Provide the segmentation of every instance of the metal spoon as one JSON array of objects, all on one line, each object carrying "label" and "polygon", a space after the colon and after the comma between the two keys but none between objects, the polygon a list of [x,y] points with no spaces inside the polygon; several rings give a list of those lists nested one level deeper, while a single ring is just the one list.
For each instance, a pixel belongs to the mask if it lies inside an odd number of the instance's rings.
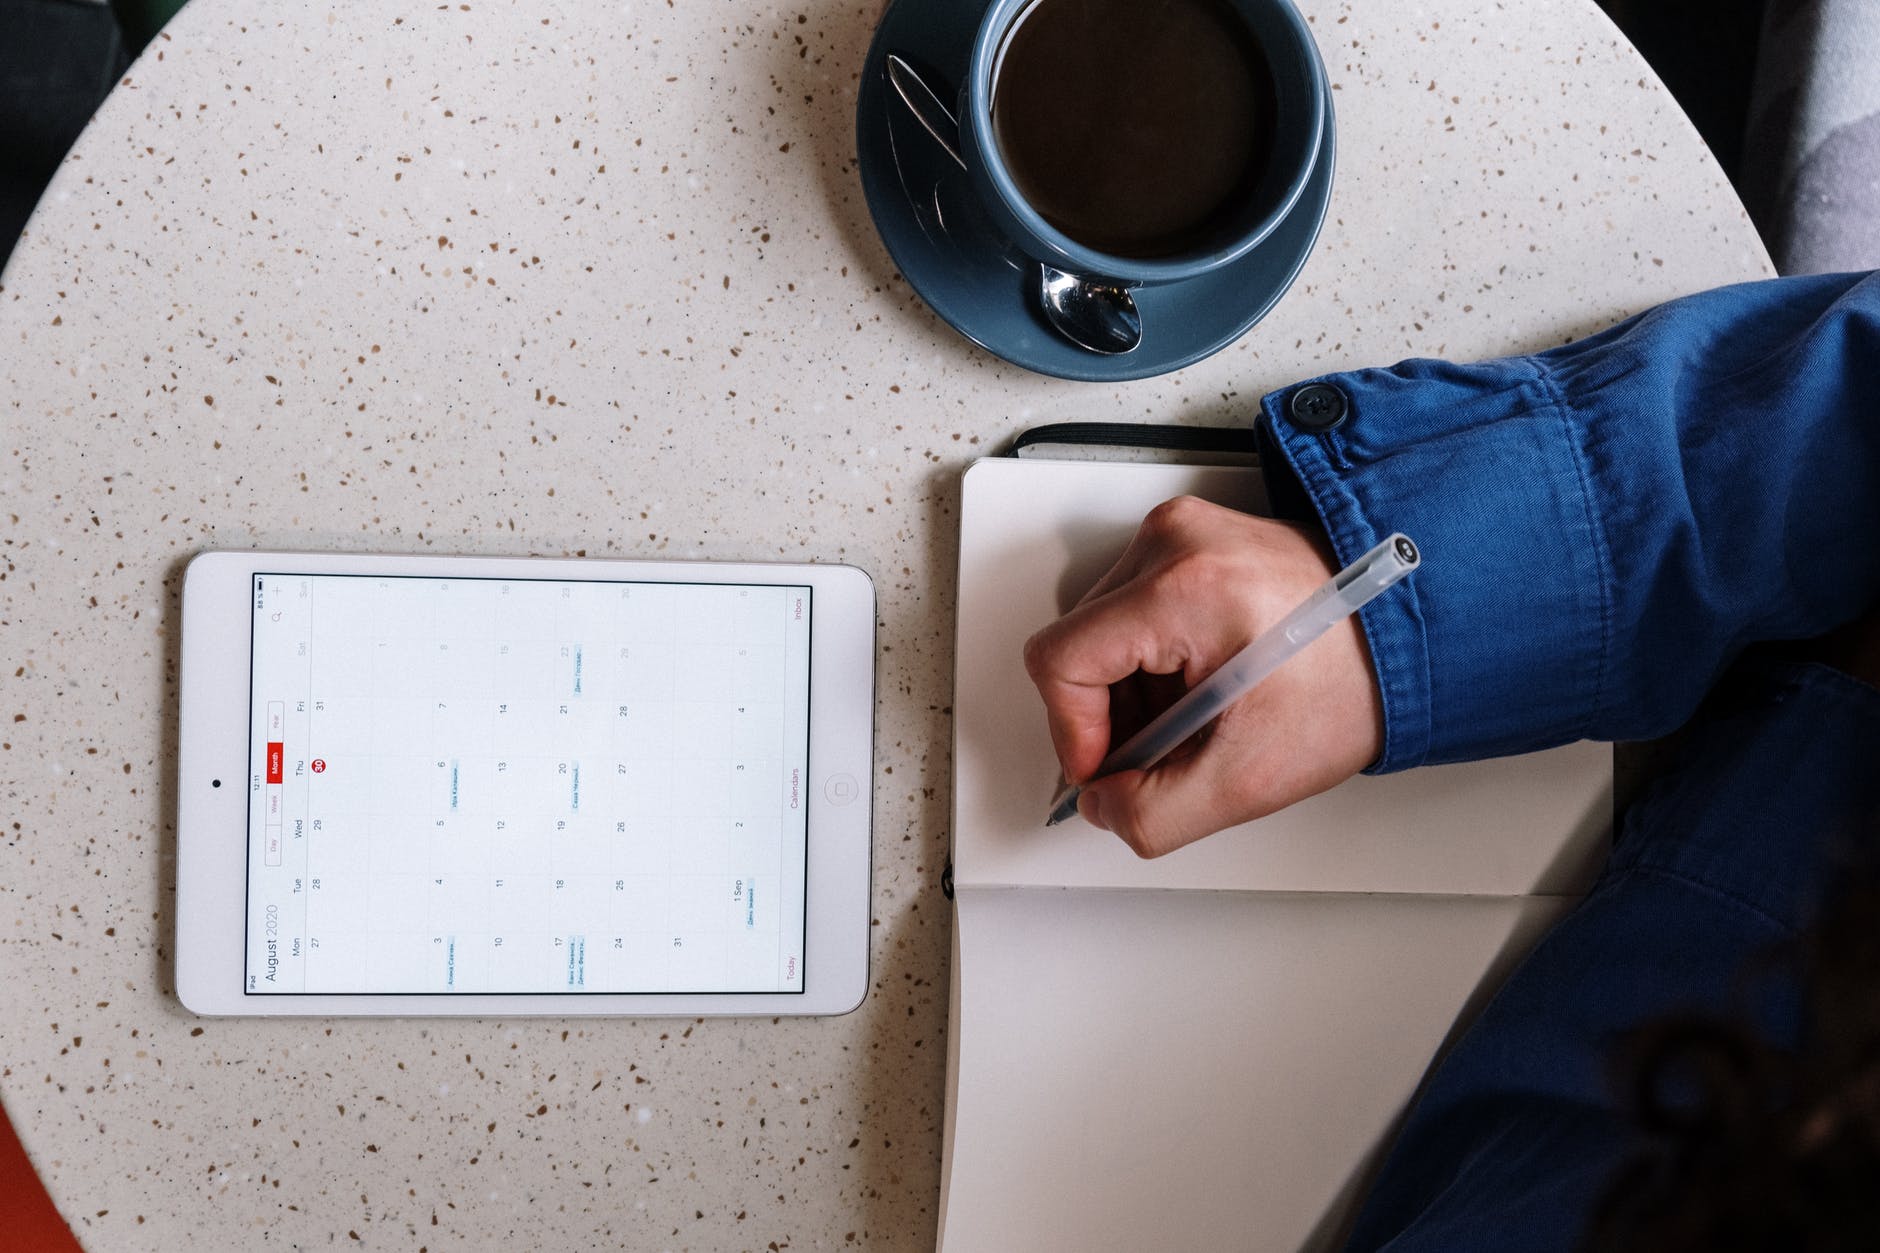
[{"label": "metal spoon", "polygon": [[952,113],[905,59],[891,52],[886,59],[886,76],[892,88],[914,117],[935,141],[963,171],[968,168],[958,146],[958,124]]},{"label": "metal spoon", "polygon": [[1105,355],[1120,355],[1136,349],[1143,338],[1142,318],[1128,290],[1119,285],[1080,276],[1040,263],[1039,299],[1048,322],[1066,339],[1089,352]]},{"label": "metal spoon", "polygon": [[[1083,349],[1100,355],[1121,355],[1140,345],[1143,331],[1141,317],[1128,289],[1121,285],[1087,278],[1040,263],[1039,301],[1047,321],[1063,338]],[[958,123],[947,107],[904,58],[890,53],[886,59],[886,75],[895,93],[934,140],[962,169],[967,168],[958,146]]]}]

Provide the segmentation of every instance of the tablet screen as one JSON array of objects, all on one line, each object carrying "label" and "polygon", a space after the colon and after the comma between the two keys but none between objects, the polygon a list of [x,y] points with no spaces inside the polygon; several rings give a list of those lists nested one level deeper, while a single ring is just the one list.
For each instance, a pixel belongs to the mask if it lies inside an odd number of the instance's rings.
[{"label": "tablet screen", "polygon": [[254,576],[245,990],[251,994],[802,992],[811,598],[808,586],[265,574]]}]

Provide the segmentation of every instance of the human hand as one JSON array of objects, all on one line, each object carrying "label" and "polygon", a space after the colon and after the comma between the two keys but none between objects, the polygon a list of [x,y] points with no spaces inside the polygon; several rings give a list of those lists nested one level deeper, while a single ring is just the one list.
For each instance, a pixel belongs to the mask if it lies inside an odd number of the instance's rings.
[{"label": "human hand", "polygon": [[1324,539],[1302,527],[1239,513],[1189,496],[1165,502],[1150,513],[1122,557],[1070,613],[1033,635],[1025,645],[1025,664],[1045,703],[1053,743],[1067,780],[1084,784],[1078,808],[1088,822],[1117,833],[1141,857],[1159,856],[1229,826],[1264,816],[1349,778],[1379,757],[1383,731],[1381,695],[1358,619],[1348,618],[1285,664],[1206,729],[1153,767],[1089,782],[1107,752],[1307,598],[1335,573],[1334,557]]}]

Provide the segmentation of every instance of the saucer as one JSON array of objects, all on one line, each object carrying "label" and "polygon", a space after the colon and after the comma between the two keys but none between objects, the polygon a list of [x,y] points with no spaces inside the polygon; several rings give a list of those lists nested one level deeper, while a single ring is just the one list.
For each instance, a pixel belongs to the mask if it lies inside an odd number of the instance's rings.
[{"label": "saucer", "polygon": [[857,129],[860,174],[869,210],[893,260],[923,300],[963,336],[1009,362],[1049,376],[1102,383],[1144,378],[1183,368],[1226,347],[1260,321],[1290,286],[1316,241],[1330,199],[1335,161],[1334,126],[1329,96],[1317,162],[1295,206],[1264,241],[1232,264],[1178,283],[1136,289],[1132,294],[1143,319],[1143,342],[1128,354],[1105,356],[1074,347],[1047,324],[1039,307],[1037,265],[1003,237],[979,202],[969,178],[923,129],[885,81],[885,60],[890,51],[903,56],[944,99],[963,81],[974,36],[987,3],[957,3],[952,0],[893,0],[884,14],[864,62],[859,95]]}]

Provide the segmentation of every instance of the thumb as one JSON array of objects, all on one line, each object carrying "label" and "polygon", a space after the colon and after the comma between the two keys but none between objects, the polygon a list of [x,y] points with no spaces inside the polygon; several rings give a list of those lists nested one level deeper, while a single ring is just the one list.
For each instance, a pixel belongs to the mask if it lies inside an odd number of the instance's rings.
[{"label": "thumb", "polygon": [[1142,858],[1158,857],[1248,817],[1235,809],[1242,788],[1236,787],[1227,754],[1205,743],[1198,751],[1176,753],[1149,770],[1124,771],[1085,784],[1079,798],[1079,813],[1094,826],[1113,832]]}]

